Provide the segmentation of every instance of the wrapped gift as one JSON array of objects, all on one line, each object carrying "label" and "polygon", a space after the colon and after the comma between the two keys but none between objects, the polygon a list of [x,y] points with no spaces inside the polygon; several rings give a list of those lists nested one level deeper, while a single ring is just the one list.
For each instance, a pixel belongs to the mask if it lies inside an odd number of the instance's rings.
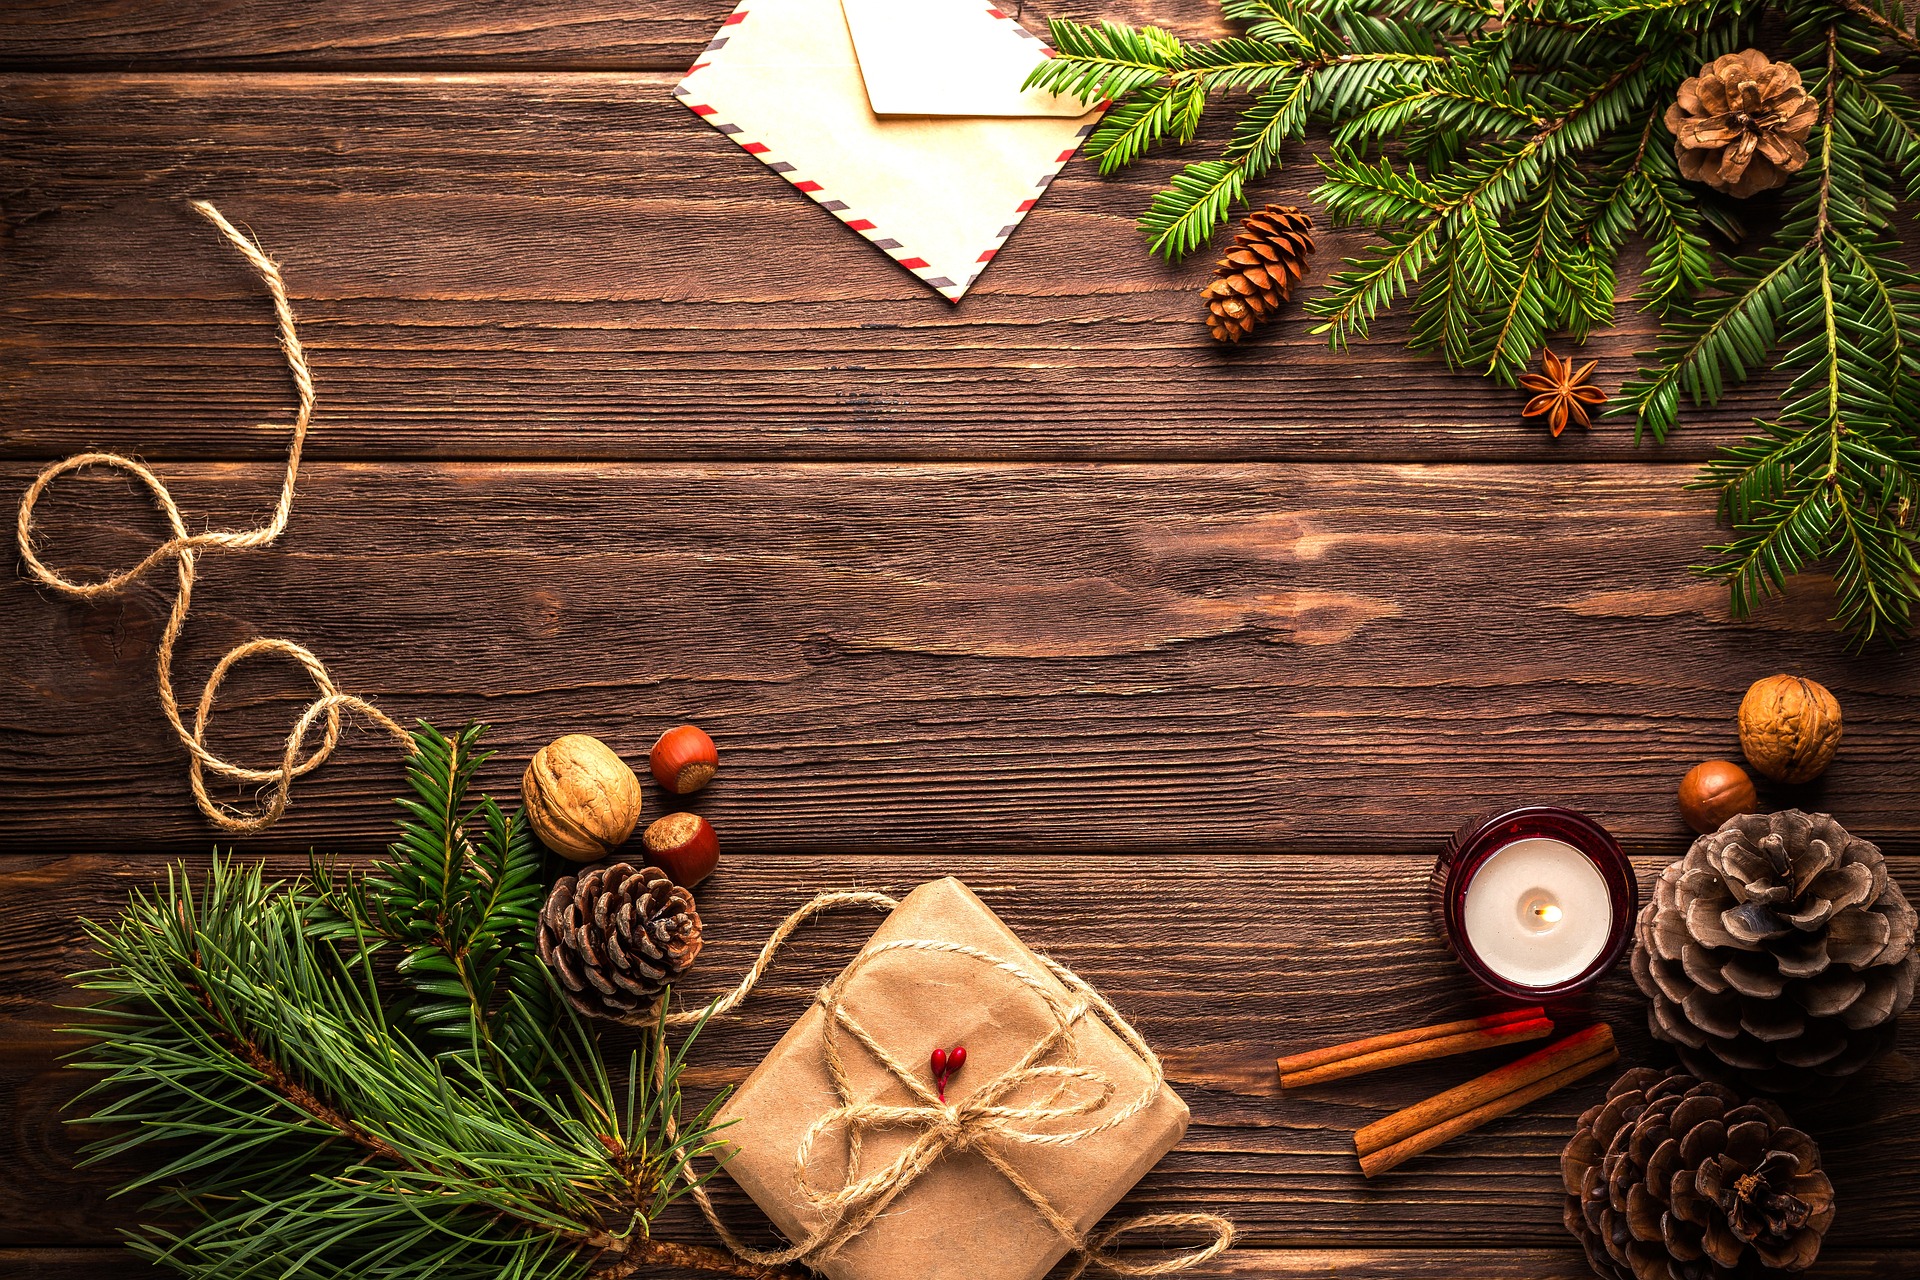
[{"label": "wrapped gift", "polygon": [[[1089,1240],[1094,1225],[1185,1133],[1189,1109],[1164,1082],[1158,1061],[1136,1032],[1076,976],[1031,952],[969,889],[951,877],[922,886],[908,896],[729,1100],[721,1116],[733,1154],[724,1168],[798,1248],[802,1261],[835,1280],[1038,1280],[1069,1250],[1091,1257],[1115,1229]],[[1219,1219],[1179,1215],[1120,1225],[1203,1226],[1219,1235],[1213,1245],[1168,1266],[1169,1270],[1224,1249],[1232,1228]],[[936,1076],[932,1051],[966,1050],[962,1069]]]}]

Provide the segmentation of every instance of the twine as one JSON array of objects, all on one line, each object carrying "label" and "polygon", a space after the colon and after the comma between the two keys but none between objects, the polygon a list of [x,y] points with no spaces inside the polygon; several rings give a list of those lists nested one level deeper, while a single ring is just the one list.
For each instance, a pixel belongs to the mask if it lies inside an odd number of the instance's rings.
[{"label": "twine", "polygon": [[[288,525],[304,441],[315,406],[314,386],[283,280],[275,263],[207,201],[193,201],[190,207],[210,221],[261,277],[273,301],[279,344],[297,391],[298,403],[280,495],[270,520],[259,528],[189,534],[178,506],[158,476],[139,461],[114,453],[87,452],[50,465],[38,475],[20,502],[16,540],[28,574],[42,585],[71,598],[89,601],[112,596],[171,559],[176,565],[176,592],[155,660],[160,707],[189,758],[190,787],[200,811],[219,829],[240,835],[263,831],[285,813],[293,780],[319,767],[332,753],[340,737],[343,712],[358,712],[393,737],[410,754],[415,748],[407,730],[364,698],[339,692],[321,660],[306,647],[284,639],[255,639],[231,648],[215,665],[200,694],[191,727],[184,723],[173,685],[172,668],[175,646],[188,618],[200,550],[244,550],[272,545]],[[34,509],[41,496],[61,476],[91,467],[118,469],[142,481],[172,534],[132,567],[95,582],[76,581],[47,566],[34,549]],[[230,671],[245,659],[270,653],[288,656],[304,669],[318,692],[287,736],[279,766],[258,770],[223,759],[205,746],[205,734],[221,686]],[[236,781],[271,785],[273,791],[251,812],[211,799],[204,780],[207,773]],[[320,743],[303,759],[307,737],[324,718]]]},{"label": "twine", "polygon": [[[907,938],[866,950],[815,996],[824,1011],[823,1058],[841,1104],[812,1122],[795,1153],[794,1178],[797,1191],[822,1217],[821,1225],[803,1240],[777,1251],[749,1247],[721,1222],[702,1183],[688,1167],[681,1171],[700,1209],[721,1240],[739,1259],[770,1268],[798,1262],[817,1267],[858,1236],[921,1176],[949,1154],[972,1150],[1004,1177],[1068,1246],[1076,1261],[1065,1280],[1073,1280],[1093,1265],[1123,1276],[1159,1276],[1189,1269],[1227,1250],[1236,1230],[1224,1216],[1197,1213],[1143,1215],[1083,1234],[1023,1174],[1002,1148],[1023,1145],[1070,1146],[1123,1125],[1154,1105],[1165,1082],[1162,1064],[1136,1029],[1079,976],[1044,955],[1037,958],[1057,985],[1023,964],[959,942]],[[1026,986],[1044,1005],[1053,1025],[1014,1065],[957,1103],[947,1103],[869,1033],[844,1005],[845,990],[856,974],[885,955],[933,953],[963,957]],[[774,931],[740,984],[702,1008],[670,1015],[664,1022],[682,1027],[731,1013],[753,991],[783,946],[803,922],[839,905],[864,905],[890,912],[899,903],[882,893],[824,893],[794,912]],[[1111,1028],[1148,1068],[1149,1078],[1139,1093],[1094,1122],[1061,1132],[1044,1131],[1036,1126],[1100,1112],[1114,1099],[1115,1083],[1102,1072],[1080,1064],[1079,1025],[1091,1018]],[[1109,1250],[1114,1241],[1135,1231],[1194,1228],[1213,1234],[1209,1243],[1158,1262],[1131,1262]],[[841,1040],[843,1032],[902,1086],[915,1101],[905,1104],[856,1103]],[[858,1167],[864,1133],[884,1129],[918,1130],[918,1135],[888,1165],[862,1176]],[[817,1186],[812,1171],[814,1146],[836,1130],[846,1135],[847,1177],[838,1187]],[[1047,1088],[1046,1097],[1028,1105],[1010,1105],[1005,1099],[1027,1085]]]}]

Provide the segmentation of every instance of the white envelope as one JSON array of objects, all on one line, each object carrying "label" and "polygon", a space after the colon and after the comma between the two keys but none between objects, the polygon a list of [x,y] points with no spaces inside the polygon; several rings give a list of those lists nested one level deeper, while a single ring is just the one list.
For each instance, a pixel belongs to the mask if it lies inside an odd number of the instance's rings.
[{"label": "white envelope", "polygon": [[1076,98],[1020,88],[1043,55],[1044,45],[1002,11],[973,0],[840,0],[872,110],[879,115],[982,116],[1085,116],[1089,106]]},{"label": "white envelope", "polygon": [[941,294],[956,302],[978,277],[1096,123],[1102,108],[1020,89],[1026,77],[1049,51],[1002,11],[975,0],[743,0],[673,93],[708,122]]}]

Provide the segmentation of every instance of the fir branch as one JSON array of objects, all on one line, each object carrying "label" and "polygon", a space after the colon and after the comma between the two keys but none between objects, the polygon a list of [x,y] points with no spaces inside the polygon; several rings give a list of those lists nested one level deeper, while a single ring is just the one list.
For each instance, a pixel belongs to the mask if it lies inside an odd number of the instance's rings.
[{"label": "fir branch", "polygon": [[1105,173],[1127,165],[1160,141],[1187,142],[1195,135],[1211,96],[1232,90],[1256,94],[1221,158],[1188,164],[1156,195],[1138,222],[1152,250],[1175,260],[1204,245],[1242,199],[1246,183],[1279,165],[1283,141],[1302,136],[1313,114],[1338,120],[1389,79],[1419,78],[1448,61],[1438,44],[1416,27],[1347,10],[1328,23],[1296,0],[1227,0],[1229,15],[1252,23],[1248,35],[1186,44],[1155,28],[1131,28],[1109,22],[1090,26],[1055,19],[1049,26],[1056,55],[1033,69],[1026,86],[1094,101],[1114,98],[1117,103],[1089,140],[1089,152]]},{"label": "fir branch", "polygon": [[1729,376],[1743,382],[1749,369],[1759,367],[1775,344],[1777,322],[1798,283],[1809,249],[1804,245],[1766,259],[1734,261],[1745,273],[1715,280],[1721,294],[1697,301],[1693,311],[1670,324],[1666,332],[1675,339],[1654,352],[1656,366],[1643,380],[1624,383],[1609,412],[1632,412],[1636,418],[1636,440],[1643,431],[1661,443],[1678,418],[1680,390],[1684,389],[1696,404],[1716,403],[1724,394]]},{"label": "fir branch", "polygon": [[388,857],[362,874],[338,873],[316,861],[311,872],[318,889],[314,922],[332,937],[395,944],[406,950],[398,971],[412,984],[416,998],[405,1015],[427,1033],[491,1059],[511,1058],[517,1069],[537,1077],[545,1067],[530,1026],[548,1021],[553,1013],[543,966],[533,949],[541,898],[540,855],[522,812],[505,813],[489,795],[468,803],[473,777],[492,754],[478,749],[487,726],[471,724],[450,738],[423,721],[414,735],[416,748],[407,765],[408,796],[400,797],[400,838],[389,846]]},{"label": "fir branch", "polygon": [[[1803,317],[1784,363],[1798,368],[1779,423],[1763,424],[1766,433],[1705,468],[1697,485],[1722,490],[1722,509],[1737,534],[1701,572],[1729,583],[1735,616],[1744,616],[1764,597],[1784,589],[1789,577],[1822,560],[1834,560],[1839,621],[1864,645],[1879,633],[1904,634],[1920,595],[1920,567],[1900,515],[1915,488],[1911,417],[1900,390],[1911,363],[1901,322],[1901,286],[1874,270],[1858,270],[1869,258],[1851,237],[1877,216],[1864,188],[1870,183],[1868,159],[1847,154],[1860,143],[1844,105],[1858,77],[1842,55],[1840,29],[1832,23],[1826,28],[1822,112],[1812,188],[1801,200],[1806,215],[1788,220],[1807,237],[1798,253],[1812,273],[1788,306]],[[1874,307],[1891,323],[1859,326],[1845,317],[1857,305],[1865,315]]]},{"label": "fir branch", "polygon": [[1170,258],[1183,257],[1205,242],[1241,195],[1247,175],[1247,163],[1242,159],[1196,162],[1175,175],[1168,189],[1156,195],[1147,212],[1140,219],[1141,228],[1150,236],[1149,248]]},{"label": "fir branch", "polygon": [[1904,26],[1893,21],[1864,0],[1828,0],[1832,3],[1865,22],[1880,34],[1891,38],[1913,51],[1920,52],[1920,37]]},{"label": "fir branch", "polygon": [[73,1121],[107,1131],[87,1148],[86,1162],[148,1150],[167,1159],[128,1186],[159,1189],[162,1215],[133,1240],[137,1250],[198,1280],[400,1280],[423,1274],[464,1279],[584,1280],[596,1270],[624,1274],[678,1264],[738,1277],[771,1275],[714,1250],[652,1241],[647,1225],[689,1185],[682,1172],[692,1157],[717,1151],[714,1104],[682,1120],[679,1085],[686,1049],[668,1053],[663,1034],[629,1063],[624,1106],[586,1028],[568,1013],[540,1032],[556,1069],[555,1086],[537,1091],[508,1065],[502,1075],[471,1058],[423,1053],[389,1018],[369,947],[341,945],[315,926],[317,900],[307,886],[267,884],[258,869],[215,857],[197,892],[178,869],[158,894],[136,892],[119,920],[86,926],[103,962],[76,980],[102,999],[87,1011],[74,1064],[100,1077],[80,1096],[92,1112]]},{"label": "fir branch", "polygon": [[[1154,250],[1174,257],[1199,248],[1311,121],[1333,134],[1316,197],[1335,225],[1367,226],[1379,235],[1305,304],[1334,348],[1364,337],[1382,311],[1405,309],[1411,345],[1508,382],[1556,332],[1577,340],[1612,320],[1619,256],[1637,235],[1647,250],[1637,298],[1663,322],[1656,348],[1617,394],[1611,412],[1632,414],[1637,438],[1666,439],[1687,401],[1712,405],[1770,361],[1789,373],[1778,415],[1702,471],[1701,485],[1719,488],[1732,534],[1707,572],[1725,579],[1738,614],[1806,567],[1833,565],[1839,622],[1859,639],[1905,632],[1918,588],[1907,519],[1920,495],[1914,434],[1920,426],[1920,283],[1892,244],[1898,203],[1920,197],[1920,102],[1890,76],[1920,45],[1901,11],[1874,0],[1561,0],[1508,7],[1491,0],[1222,0],[1222,12],[1246,34],[1191,44],[1124,28],[1056,26],[1076,48],[1035,74],[1037,82],[1112,85],[1159,71],[1119,94],[1103,170],[1132,161],[1157,142],[1191,139],[1210,103],[1247,96],[1223,153],[1187,163],[1140,220]],[[1823,114],[1809,143],[1816,156],[1784,193],[1790,214],[1753,244],[1726,202],[1681,179],[1664,119],[1678,84],[1709,60],[1754,44],[1764,17],[1778,18],[1766,47],[1799,65]],[[1733,246],[1717,257],[1709,230]]]}]

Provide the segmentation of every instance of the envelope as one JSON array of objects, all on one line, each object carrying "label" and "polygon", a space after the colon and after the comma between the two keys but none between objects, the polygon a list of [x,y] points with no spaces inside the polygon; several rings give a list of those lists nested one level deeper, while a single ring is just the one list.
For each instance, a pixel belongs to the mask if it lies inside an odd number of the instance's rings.
[{"label": "envelope", "polygon": [[742,0],[673,93],[693,111],[943,296],[957,302],[990,263],[1095,125],[1104,107],[1020,88],[1030,71],[1051,51],[1003,11],[974,0]]}]

